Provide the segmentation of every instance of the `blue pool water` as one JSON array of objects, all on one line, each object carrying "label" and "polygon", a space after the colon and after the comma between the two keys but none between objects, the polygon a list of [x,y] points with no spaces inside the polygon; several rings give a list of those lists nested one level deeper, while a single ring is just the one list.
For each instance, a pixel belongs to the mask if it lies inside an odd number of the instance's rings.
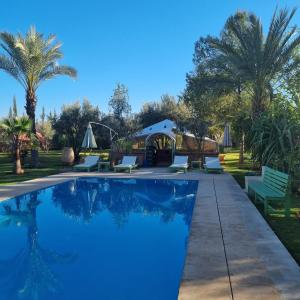
[{"label": "blue pool water", "polygon": [[183,268],[190,225],[198,182],[194,181],[171,180],[113,179],[81,178],[14,198],[0,203],[0,300],[7,300],[70,300],[96,300],[100,299],[157,300],[177,299],[178,291]]}]

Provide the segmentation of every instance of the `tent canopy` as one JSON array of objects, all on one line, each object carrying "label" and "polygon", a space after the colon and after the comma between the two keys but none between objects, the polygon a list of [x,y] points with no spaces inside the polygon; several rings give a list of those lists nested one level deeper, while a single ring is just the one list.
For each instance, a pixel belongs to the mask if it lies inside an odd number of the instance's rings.
[{"label": "tent canopy", "polygon": [[[147,127],[140,131],[135,134],[134,137],[138,138],[145,137],[143,138],[148,138],[153,135],[158,134],[164,134],[168,136],[172,139],[176,139],[176,132],[181,135],[195,139],[195,135],[187,131],[181,133],[177,125],[174,121],[167,119],[166,119],[162,121]],[[214,143],[218,143],[215,141],[207,137],[204,137],[204,141]]]},{"label": "tent canopy", "polygon": [[175,122],[172,121],[167,119],[147,127],[140,131],[141,132],[136,133],[135,137],[147,137],[156,134],[164,134],[174,139],[175,137],[175,131],[177,127],[175,123]]}]

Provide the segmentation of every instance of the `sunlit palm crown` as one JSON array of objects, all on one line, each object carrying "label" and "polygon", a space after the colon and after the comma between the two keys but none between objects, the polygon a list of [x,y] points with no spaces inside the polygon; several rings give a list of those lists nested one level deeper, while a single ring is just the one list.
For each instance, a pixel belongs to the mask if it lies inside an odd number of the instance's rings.
[{"label": "sunlit palm crown", "polygon": [[31,128],[31,120],[29,120],[27,116],[22,116],[20,117],[8,118],[4,119],[2,123],[0,125],[1,128],[5,130],[8,135],[19,135],[29,133],[29,132]]},{"label": "sunlit palm crown", "polygon": [[262,24],[258,17],[251,13],[238,13],[228,19],[223,33],[221,38],[210,38],[210,44],[219,51],[222,58],[241,77],[245,80],[258,81],[265,84],[286,72],[293,72],[300,64],[299,50],[300,40],[300,34],[297,30],[297,26],[290,26],[290,23],[295,13],[295,9],[290,12],[285,9],[274,13],[269,29],[265,37],[263,31]]},{"label": "sunlit palm crown", "polygon": [[4,52],[5,53],[0,55],[0,68],[7,72],[22,84],[23,87],[28,91],[34,92],[43,81],[54,77],[57,75],[67,75],[75,78],[77,74],[75,69],[71,67],[58,64],[58,60],[62,58],[61,43],[54,42],[56,38],[53,34],[46,38],[41,34],[36,31],[34,27],[31,27],[24,38],[21,34],[15,36],[6,32],[0,32],[0,45]]}]

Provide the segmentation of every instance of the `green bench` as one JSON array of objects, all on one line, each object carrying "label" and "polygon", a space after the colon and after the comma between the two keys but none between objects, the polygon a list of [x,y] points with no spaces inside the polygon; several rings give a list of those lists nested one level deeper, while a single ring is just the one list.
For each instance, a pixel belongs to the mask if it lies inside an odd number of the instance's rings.
[{"label": "green bench", "polygon": [[269,205],[269,201],[285,201],[285,213],[287,217],[290,213],[290,209],[287,197],[289,180],[289,175],[272,169],[268,167],[264,167],[264,172],[262,177],[262,181],[253,181],[249,182],[248,190],[248,194],[254,194],[255,201],[259,200],[264,203],[264,213],[267,215],[269,211],[274,209]]}]

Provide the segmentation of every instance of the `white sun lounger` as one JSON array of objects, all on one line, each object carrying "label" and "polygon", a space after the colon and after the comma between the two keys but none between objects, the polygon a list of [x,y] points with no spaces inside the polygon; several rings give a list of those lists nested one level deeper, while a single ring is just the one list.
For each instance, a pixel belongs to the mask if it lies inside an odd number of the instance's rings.
[{"label": "white sun lounger", "polygon": [[125,171],[128,170],[130,174],[132,170],[132,169],[137,168],[138,164],[136,164],[137,157],[135,156],[124,156],[122,160],[121,164],[119,164],[114,166],[114,170],[115,172],[123,170]]},{"label": "white sun lounger", "polygon": [[74,166],[73,169],[78,171],[81,170],[87,170],[89,173],[92,168],[96,167],[99,159],[99,156],[98,156],[90,155],[92,156],[87,156],[84,160],[84,162],[80,164]]},{"label": "white sun lounger", "polygon": [[188,156],[175,156],[174,159],[173,164],[169,166],[170,169],[174,171],[184,170],[182,171],[186,172],[187,171],[188,165]]},{"label": "white sun lounger", "polygon": [[207,173],[212,172],[222,173],[223,172],[223,168],[220,163],[220,161],[218,157],[205,157],[205,162],[204,166],[205,170]]}]

